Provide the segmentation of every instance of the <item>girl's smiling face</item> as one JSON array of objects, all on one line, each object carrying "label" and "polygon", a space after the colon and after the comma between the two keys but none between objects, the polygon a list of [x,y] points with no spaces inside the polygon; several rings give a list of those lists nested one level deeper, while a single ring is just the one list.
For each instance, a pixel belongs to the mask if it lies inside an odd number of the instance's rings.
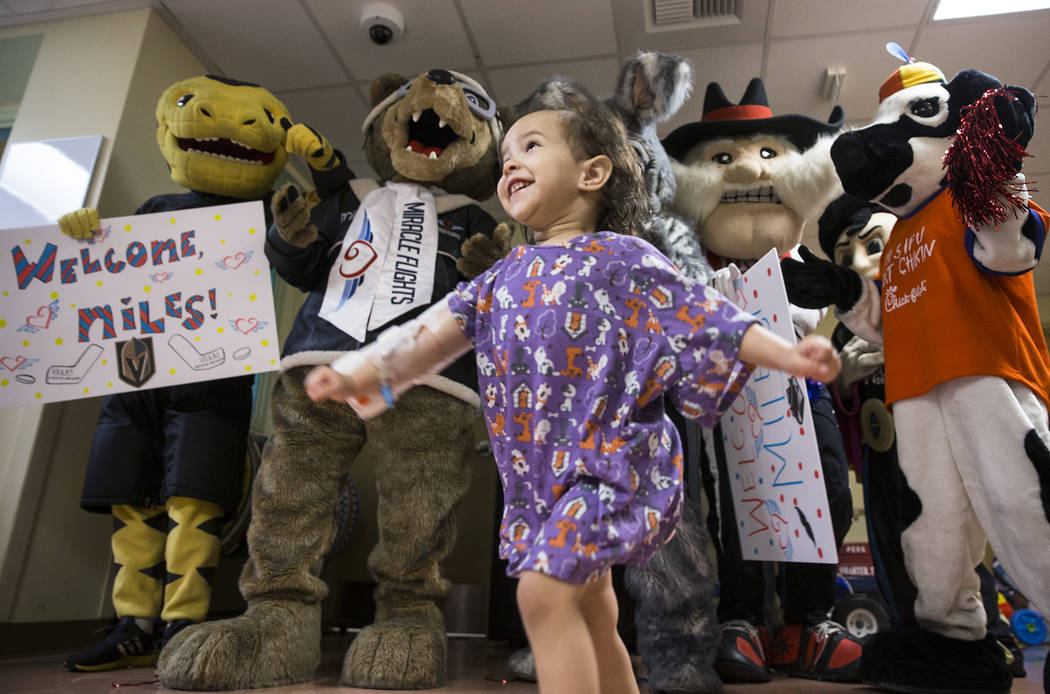
[{"label": "girl's smiling face", "polygon": [[578,161],[565,137],[561,115],[554,111],[537,111],[523,116],[508,130],[502,145],[503,172],[497,188],[498,197],[504,209],[512,218],[537,232],[541,232],[561,220],[571,211],[580,195],[579,185],[582,161]]}]

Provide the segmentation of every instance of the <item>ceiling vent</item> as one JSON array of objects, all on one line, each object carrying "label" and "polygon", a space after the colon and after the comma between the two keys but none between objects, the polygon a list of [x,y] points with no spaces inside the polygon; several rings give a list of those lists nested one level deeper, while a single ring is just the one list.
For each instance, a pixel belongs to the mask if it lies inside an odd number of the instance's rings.
[{"label": "ceiling vent", "polygon": [[743,0],[642,0],[647,32],[670,31],[740,24]]}]

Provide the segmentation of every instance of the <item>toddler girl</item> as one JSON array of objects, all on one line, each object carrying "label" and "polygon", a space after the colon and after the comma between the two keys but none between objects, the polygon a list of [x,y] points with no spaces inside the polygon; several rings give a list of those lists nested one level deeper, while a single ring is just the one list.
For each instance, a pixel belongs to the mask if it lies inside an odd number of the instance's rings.
[{"label": "toddler girl", "polygon": [[608,568],[615,563],[644,563],[673,532],[682,504],[682,453],[678,435],[663,407],[666,396],[687,416],[711,426],[735,398],[756,364],[826,381],[838,375],[838,359],[829,341],[811,336],[792,348],[715,291],[684,277],[653,247],[635,236],[648,207],[638,164],[619,121],[596,99],[569,111],[540,110],[526,113],[508,130],[502,146],[503,172],[497,191],[506,213],[533,231],[535,244],[519,248],[410,323],[385,332],[373,346],[347,355],[307,376],[306,389],[312,399],[345,399],[364,416],[375,416],[421,376],[475,347],[483,406],[504,490],[505,507],[501,527],[501,556],[508,560],[508,574],[519,578],[518,603],[543,693],[638,693],[629,657],[616,631],[617,605]]}]

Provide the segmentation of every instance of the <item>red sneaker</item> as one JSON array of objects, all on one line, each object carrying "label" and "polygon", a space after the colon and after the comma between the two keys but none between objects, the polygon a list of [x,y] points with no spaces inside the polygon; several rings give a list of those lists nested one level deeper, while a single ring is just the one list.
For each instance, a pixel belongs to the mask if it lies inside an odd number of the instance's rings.
[{"label": "red sneaker", "polygon": [[771,666],[775,669],[793,676],[822,680],[845,682],[859,681],[862,646],[860,641],[839,624],[829,619],[816,625],[806,626],[799,624],[787,625],[777,631],[772,644]]},{"label": "red sneaker", "polygon": [[744,620],[731,620],[721,625],[721,642],[714,668],[724,682],[768,682],[770,678],[768,668],[767,653],[768,635],[764,627],[757,627]]}]

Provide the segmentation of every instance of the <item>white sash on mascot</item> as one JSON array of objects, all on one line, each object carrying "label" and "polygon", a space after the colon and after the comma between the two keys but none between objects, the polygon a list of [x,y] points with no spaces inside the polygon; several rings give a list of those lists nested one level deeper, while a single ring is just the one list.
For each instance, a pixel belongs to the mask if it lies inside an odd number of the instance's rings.
[{"label": "white sash on mascot", "polygon": [[360,342],[364,341],[367,331],[383,326],[404,313],[431,303],[438,243],[437,212],[434,195],[428,188],[413,183],[388,183],[365,196],[344,238],[339,257],[331,269],[326,293],[318,315]]}]

